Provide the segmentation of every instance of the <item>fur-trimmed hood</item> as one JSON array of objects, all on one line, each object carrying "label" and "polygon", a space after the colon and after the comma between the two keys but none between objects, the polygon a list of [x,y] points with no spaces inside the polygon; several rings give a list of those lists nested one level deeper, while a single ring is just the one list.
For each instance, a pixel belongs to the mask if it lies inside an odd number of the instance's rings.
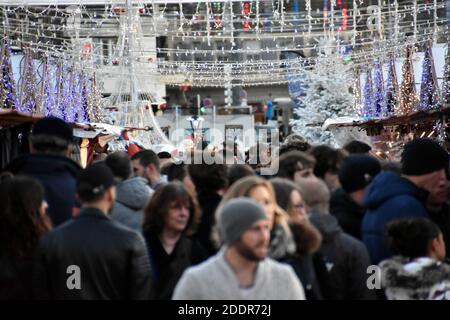
[{"label": "fur-trimmed hood", "polygon": [[427,257],[419,258],[412,260],[397,256],[387,260],[382,261],[379,265],[381,269],[381,283],[383,288],[386,289],[386,295],[389,300],[450,300],[450,265],[441,262]]}]

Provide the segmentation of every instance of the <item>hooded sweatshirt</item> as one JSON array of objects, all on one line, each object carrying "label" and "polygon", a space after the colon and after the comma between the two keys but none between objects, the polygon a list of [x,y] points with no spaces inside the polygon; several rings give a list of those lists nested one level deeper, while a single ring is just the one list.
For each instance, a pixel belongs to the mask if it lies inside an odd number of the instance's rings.
[{"label": "hooded sweatshirt", "polygon": [[394,220],[405,218],[428,217],[427,211],[423,205],[427,196],[427,192],[419,188],[411,182],[397,174],[389,172],[385,172],[378,175],[369,187],[365,195],[365,204],[367,211],[363,219],[362,226],[362,240],[367,247],[373,264],[377,264],[382,260],[390,256],[385,241],[385,234],[387,224]]},{"label": "hooded sweatshirt", "polygon": [[117,186],[117,194],[113,209],[111,213],[111,218],[136,231],[140,232],[142,231],[143,215],[143,210],[153,191],[149,188],[145,179],[140,177],[134,177],[121,182]]},{"label": "hooded sweatshirt", "polygon": [[30,176],[38,180],[43,186],[45,190],[45,199],[48,204],[47,214],[51,220],[54,227],[68,220],[72,217],[73,210],[76,206],[76,179],[78,174],[82,168],[75,162],[67,157],[51,155],[35,154],[29,154],[16,159],[7,166],[5,170],[17,175],[21,174]]},{"label": "hooded sweatshirt", "polygon": [[386,296],[388,300],[450,300],[450,265],[438,261],[427,257],[423,257],[412,260],[399,256],[396,256],[391,259],[385,260],[380,263],[381,273],[381,284],[385,291]]},{"label": "hooded sweatshirt", "polygon": [[341,187],[332,193],[330,201],[330,209],[331,213],[337,218],[339,224],[345,232],[358,239],[361,239],[361,224],[364,216],[365,210],[362,206],[358,205]]},{"label": "hooded sweatshirt", "polygon": [[369,290],[366,285],[367,279],[367,269],[371,264],[368,252],[363,243],[357,239],[343,232],[334,216],[329,214],[320,214],[313,212],[310,218],[311,223],[317,228],[322,235],[323,239],[319,252],[328,271],[330,282],[330,290],[332,290],[334,298],[338,300],[370,300],[376,298],[375,293]]}]

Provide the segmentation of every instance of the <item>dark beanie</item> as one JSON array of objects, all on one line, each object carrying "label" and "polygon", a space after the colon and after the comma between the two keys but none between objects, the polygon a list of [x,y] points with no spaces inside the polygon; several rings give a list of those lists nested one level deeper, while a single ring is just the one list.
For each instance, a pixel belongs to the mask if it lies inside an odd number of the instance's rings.
[{"label": "dark beanie", "polygon": [[368,185],[373,179],[381,170],[381,166],[378,160],[368,155],[360,154],[356,154],[348,157],[344,159],[339,170],[338,175],[339,180],[343,189],[347,193],[351,193],[358,190],[362,189]]},{"label": "dark beanie", "polygon": [[54,117],[45,117],[38,121],[34,126],[32,134],[33,136],[42,135],[44,134],[58,137],[68,142],[72,142],[73,138],[73,129],[64,121],[58,118]]},{"label": "dark beanie", "polygon": [[264,209],[260,204],[253,200],[248,198],[237,198],[229,201],[220,209],[219,216],[219,229],[221,236],[226,244],[231,245],[241,237],[243,233],[251,227],[256,221],[267,219],[267,216]]},{"label": "dark beanie", "polygon": [[448,172],[449,157],[447,151],[441,147],[438,143],[428,138],[418,138],[406,144],[401,157],[402,169],[403,174],[408,175],[423,175],[431,173],[438,170],[443,169]]}]

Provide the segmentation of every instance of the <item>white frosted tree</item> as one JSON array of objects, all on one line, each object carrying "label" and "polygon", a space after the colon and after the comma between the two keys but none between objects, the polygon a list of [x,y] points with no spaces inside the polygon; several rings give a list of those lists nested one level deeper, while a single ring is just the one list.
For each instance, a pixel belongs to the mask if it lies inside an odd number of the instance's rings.
[{"label": "white frosted tree", "polygon": [[331,55],[333,56],[320,57],[311,70],[306,71],[308,88],[306,90],[306,96],[299,98],[301,102],[295,111],[299,119],[290,121],[294,131],[313,144],[328,144],[336,147],[336,142],[331,132],[327,130],[322,130],[322,124],[328,119],[332,119],[343,116],[354,116],[353,105],[354,107],[355,98],[352,92],[353,81],[352,76],[352,65],[344,63],[341,55]]}]

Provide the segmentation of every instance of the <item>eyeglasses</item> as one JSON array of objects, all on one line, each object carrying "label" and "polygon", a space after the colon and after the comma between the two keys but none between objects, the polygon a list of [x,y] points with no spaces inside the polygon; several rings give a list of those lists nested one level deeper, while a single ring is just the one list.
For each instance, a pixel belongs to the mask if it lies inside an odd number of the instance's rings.
[{"label": "eyeglasses", "polygon": [[302,203],[299,204],[291,205],[291,208],[297,210],[302,210],[306,208],[304,204]]}]

